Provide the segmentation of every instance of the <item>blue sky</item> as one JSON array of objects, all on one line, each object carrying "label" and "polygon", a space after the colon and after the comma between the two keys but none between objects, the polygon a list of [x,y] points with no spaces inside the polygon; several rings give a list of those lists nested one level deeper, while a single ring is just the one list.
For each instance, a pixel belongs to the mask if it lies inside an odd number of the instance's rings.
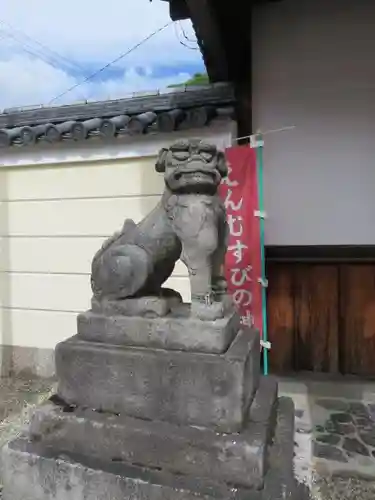
[{"label": "blue sky", "polygon": [[[159,0],[108,0],[101,2],[94,0],[66,0],[62,3],[49,0],[1,0],[0,25],[0,108],[45,104],[106,64],[170,21],[167,2]],[[182,21],[169,26],[123,59],[98,76],[57,100],[54,104],[63,104],[83,99],[98,99],[117,98],[133,92],[161,89],[171,84],[184,81],[197,72],[205,70],[190,21]]]}]

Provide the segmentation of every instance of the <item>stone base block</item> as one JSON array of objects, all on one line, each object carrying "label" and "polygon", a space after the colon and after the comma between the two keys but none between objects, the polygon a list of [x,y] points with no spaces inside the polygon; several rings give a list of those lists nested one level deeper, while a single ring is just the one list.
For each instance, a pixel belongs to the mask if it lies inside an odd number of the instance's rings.
[{"label": "stone base block", "polygon": [[304,500],[308,498],[295,482],[293,475],[293,431],[294,407],[290,400],[279,400],[277,412],[277,422],[274,438],[274,443],[270,449],[270,467],[265,476],[264,486],[260,489],[240,487],[236,485],[229,485],[222,481],[211,480],[201,476],[197,477],[172,473],[167,470],[146,467],[127,463],[121,460],[109,460],[70,453],[62,453],[54,451],[42,442],[36,443],[21,437],[5,446],[2,451],[3,500],[108,500],[129,500],[133,499],[144,500],[266,500],[282,498],[293,500]]},{"label": "stone base block", "polygon": [[211,430],[202,428],[177,426],[163,422],[148,421],[68,407],[50,402],[37,409],[31,420],[29,433],[31,440],[43,444],[49,448],[65,453],[90,456],[112,461],[141,464],[152,469],[164,470],[176,474],[190,475],[194,477],[207,477],[217,481],[258,489],[262,487],[266,468],[268,446],[274,430],[277,393],[277,382],[271,378],[262,378],[254,402],[256,410],[251,412],[242,432],[234,434],[221,434]]},{"label": "stone base block", "polygon": [[233,341],[240,328],[240,316],[232,309],[224,318],[213,321],[203,321],[190,317],[190,304],[179,304],[168,316],[152,318],[141,316],[128,316],[121,314],[115,309],[101,311],[93,310],[79,314],[77,319],[78,333],[80,339],[85,340],[110,343],[116,345],[121,345],[151,347],[172,350],[179,350],[212,353],[224,353]]},{"label": "stone base block", "polygon": [[58,383],[58,395],[69,404],[151,420],[166,421],[181,425],[194,425],[214,428],[223,432],[237,432],[242,428],[244,417],[259,383],[260,361],[259,332],[255,330],[245,328],[240,331],[227,351],[223,354],[210,354],[102,344],[80,340],[77,336],[60,343],[56,348],[55,354]]},{"label": "stone base block", "polygon": [[182,302],[182,298],[180,294],[172,289],[162,288],[159,295],[145,296],[120,300],[105,300],[99,301],[94,297],[91,302],[93,311],[107,315],[146,316],[152,317],[165,316],[170,313],[171,310]]}]

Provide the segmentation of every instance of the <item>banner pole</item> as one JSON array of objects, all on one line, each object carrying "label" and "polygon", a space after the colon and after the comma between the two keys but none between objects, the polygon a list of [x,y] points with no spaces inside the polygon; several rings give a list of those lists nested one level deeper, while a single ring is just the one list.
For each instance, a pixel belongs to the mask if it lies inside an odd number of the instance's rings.
[{"label": "banner pole", "polygon": [[[261,136],[259,133],[255,138],[258,144],[256,148],[257,166],[258,190],[258,195],[259,211],[264,214],[264,199],[263,176],[263,141]],[[266,286],[262,285],[262,327],[263,333],[262,337],[263,343],[263,355],[264,365],[263,367],[264,375],[268,375],[269,370],[268,363],[268,350],[265,346],[268,342],[267,319],[267,303]],[[265,256],[265,224],[264,217],[260,217],[260,234],[261,270],[262,276],[261,276],[263,283],[267,283],[266,279]]]}]

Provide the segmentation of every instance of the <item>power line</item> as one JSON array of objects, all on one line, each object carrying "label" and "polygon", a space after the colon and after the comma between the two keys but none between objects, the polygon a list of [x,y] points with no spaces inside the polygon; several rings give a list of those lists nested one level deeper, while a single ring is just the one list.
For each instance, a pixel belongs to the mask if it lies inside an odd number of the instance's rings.
[{"label": "power line", "polygon": [[[58,62],[58,66],[61,67],[61,62],[63,62],[66,67],[73,68],[80,71],[85,71],[84,68],[74,61],[72,61],[66,57],[54,50],[50,48],[21,30],[15,27],[8,22],[4,20],[0,19],[0,25],[3,25],[15,33],[5,33],[2,38],[8,37],[14,40],[19,43],[24,51],[32,55],[37,57],[50,64],[52,58],[52,64]],[[33,47],[21,40],[17,36],[18,33],[24,39],[28,40],[37,45],[42,49],[48,53],[41,54],[37,52]]]},{"label": "power line", "polygon": [[51,101],[47,104],[50,105],[57,100],[83,84],[94,78],[101,73],[114,64],[121,60],[128,55],[134,51],[146,42],[159,33],[171,25],[174,21],[171,21],[159,28],[143,39],[124,53],[114,59],[101,68],[90,75],[80,82],[77,83],[69,88],[65,91],[55,97]]},{"label": "power line", "polygon": [[0,41],[4,39],[8,36],[6,32],[5,34],[5,32],[0,30],[1,35],[0,36]]},{"label": "power line", "polygon": [[182,24],[181,21],[178,21],[178,24],[181,30],[186,41],[194,43],[196,43],[196,40],[192,39],[188,37]]},{"label": "power line", "polygon": [[[194,46],[187,45],[189,44],[183,41],[182,41],[177,30],[177,24],[175,24],[175,34],[178,41],[182,46],[191,50],[199,50],[198,46],[194,47]],[[187,42],[194,42],[194,40],[189,39],[186,34],[183,28],[180,23],[178,25],[180,28],[184,37]]]},{"label": "power line", "polygon": [[46,63],[56,67],[61,67],[61,64],[57,64],[54,60],[42,53],[38,53],[34,48],[21,42],[13,35],[9,33],[5,33],[0,39],[1,40],[8,38],[14,41],[19,45],[21,46],[23,52],[24,52],[36,58],[41,60]]}]

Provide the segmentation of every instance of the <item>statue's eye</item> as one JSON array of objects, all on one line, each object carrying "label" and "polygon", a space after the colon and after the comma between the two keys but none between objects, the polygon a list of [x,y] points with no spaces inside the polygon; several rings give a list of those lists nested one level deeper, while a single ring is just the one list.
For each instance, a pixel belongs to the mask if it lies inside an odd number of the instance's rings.
[{"label": "statue's eye", "polygon": [[204,160],[208,161],[212,161],[213,157],[214,157],[214,153],[209,151],[202,151],[201,150],[200,155]]},{"label": "statue's eye", "polygon": [[184,161],[188,159],[190,155],[189,151],[179,150],[175,150],[172,152],[174,157],[175,158],[180,161]]}]

